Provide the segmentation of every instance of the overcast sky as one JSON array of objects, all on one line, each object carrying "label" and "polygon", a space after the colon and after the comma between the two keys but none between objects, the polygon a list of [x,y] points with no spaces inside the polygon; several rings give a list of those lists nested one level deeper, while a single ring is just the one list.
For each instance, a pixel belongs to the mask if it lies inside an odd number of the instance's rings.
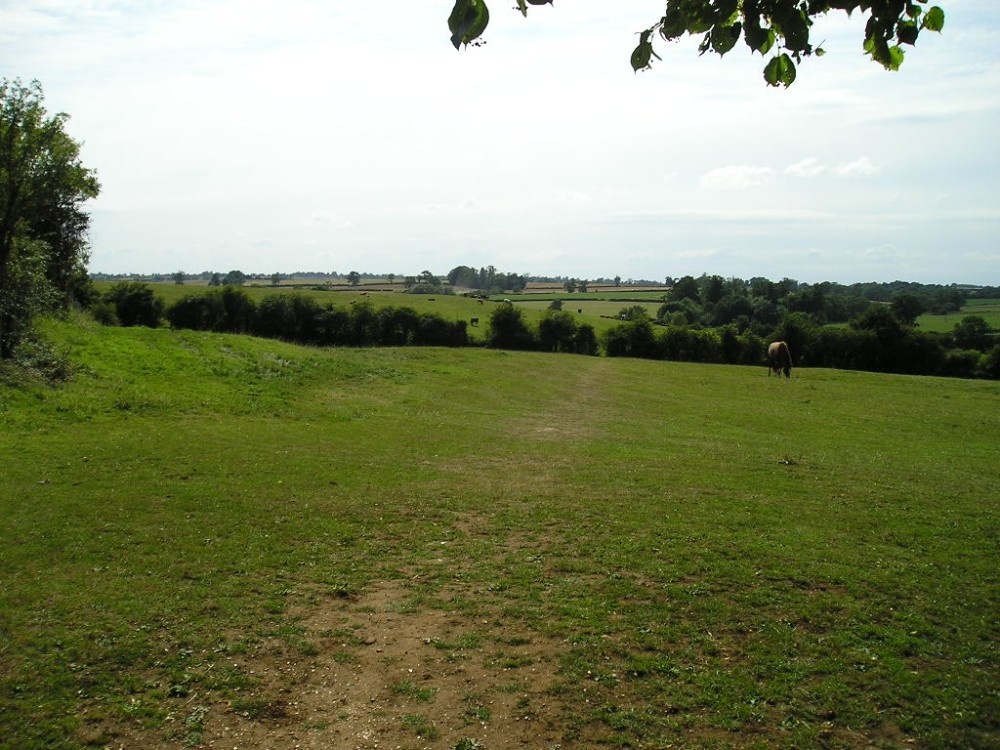
[{"label": "overcast sky", "polygon": [[585,278],[661,279],[686,274],[844,282],[896,280],[1000,284],[1000,63],[997,0],[940,0],[948,15],[943,34],[924,33],[898,73],[888,73],[861,53],[863,20],[838,14],[819,19],[812,33],[828,54],[803,61],[792,88],[777,90],[763,84],[761,56],[752,57],[742,42],[725,58],[697,55],[697,39],[656,47],[663,59],[650,71],[633,75],[628,60],[638,32],[662,15],[664,0],[558,0],[520,17],[510,0],[492,0],[486,46],[455,51],[446,26],[451,0],[271,0],[0,0],[0,77],[41,80],[49,112],[67,111],[69,135],[82,142],[84,164],[97,170],[103,192],[92,204],[92,272],[302,271],[444,273],[458,265],[495,265],[500,271]]}]

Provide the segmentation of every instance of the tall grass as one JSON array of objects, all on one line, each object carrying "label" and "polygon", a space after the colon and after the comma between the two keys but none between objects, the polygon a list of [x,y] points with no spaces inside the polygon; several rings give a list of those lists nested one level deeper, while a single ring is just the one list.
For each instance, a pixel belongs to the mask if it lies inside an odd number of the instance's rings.
[{"label": "tall grass", "polygon": [[[1000,740],[997,656],[997,460],[1000,441],[1000,386],[994,383],[800,369],[790,382],[767,379],[762,369],[460,349],[317,350],[244,337],[52,322],[47,333],[77,364],[76,378],[61,387],[5,386],[0,392],[0,634],[0,748],[81,748],[87,722],[136,720],[156,737],[167,731],[166,718],[191,691],[232,700],[254,679],[226,658],[265,633],[295,637],[288,611],[318,595],[353,595],[389,578],[412,588],[422,601],[496,618],[565,642],[556,694],[565,713],[566,742],[658,748],[692,736],[703,746],[891,746],[904,736],[920,747],[996,747]],[[463,601],[454,594],[457,583],[478,596]]]}]

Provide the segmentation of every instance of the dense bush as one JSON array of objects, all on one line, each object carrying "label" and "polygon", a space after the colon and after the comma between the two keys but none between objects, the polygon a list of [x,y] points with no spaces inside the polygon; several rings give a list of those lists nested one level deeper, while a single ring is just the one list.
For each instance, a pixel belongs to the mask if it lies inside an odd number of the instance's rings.
[{"label": "dense bush", "polygon": [[410,308],[384,308],[376,310],[367,302],[351,305],[349,309],[337,308],[331,303],[322,304],[312,297],[300,294],[279,294],[269,295],[256,304],[244,290],[228,287],[183,297],[168,307],[165,314],[172,327],[249,334],[311,345],[376,346],[432,345],[437,346],[463,346],[469,344],[465,321],[448,321],[434,314],[419,314]]},{"label": "dense bush", "polygon": [[[163,316],[164,304],[147,285],[135,282],[118,282],[100,297],[102,302],[114,309],[114,317],[121,326],[135,326],[158,327]],[[105,309],[98,312],[104,317],[106,323],[110,318],[109,311]]]}]

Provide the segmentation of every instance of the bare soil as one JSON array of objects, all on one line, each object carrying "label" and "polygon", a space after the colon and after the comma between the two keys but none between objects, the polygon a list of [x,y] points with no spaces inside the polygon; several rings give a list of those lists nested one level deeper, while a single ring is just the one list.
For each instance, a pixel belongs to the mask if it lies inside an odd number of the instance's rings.
[{"label": "bare soil", "polygon": [[292,648],[284,638],[261,642],[253,651],[228,660],[251,677],[255,686],[235,701],[206,705],[195,695],[167,727],[152,731],[118,726],[103,735],[108,749],[195,747],[226,750],[417,749],[499,750],[507,747],[552,750],[571,746],[564,743],[567,727],[560,719],[557,670],[560,645],[534,633],[519,632],[500,623],[437,608],[412,606],[412,594],[402,582],[387,582],[356,599],[331,597],[299,615],[305,649]]}]

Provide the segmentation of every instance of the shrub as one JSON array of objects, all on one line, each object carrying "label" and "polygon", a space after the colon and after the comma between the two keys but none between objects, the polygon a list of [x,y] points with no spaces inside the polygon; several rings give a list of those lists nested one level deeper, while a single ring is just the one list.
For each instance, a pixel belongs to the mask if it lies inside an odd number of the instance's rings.
[{"label": "shrub", "polygon": [[102,297],[102,301],[114,307],[115,313],[120,324],[127,327],[136,326],[159,327],[164,310],[163,303],[146,284],[135,282],[121,282],[112,286]]}]

